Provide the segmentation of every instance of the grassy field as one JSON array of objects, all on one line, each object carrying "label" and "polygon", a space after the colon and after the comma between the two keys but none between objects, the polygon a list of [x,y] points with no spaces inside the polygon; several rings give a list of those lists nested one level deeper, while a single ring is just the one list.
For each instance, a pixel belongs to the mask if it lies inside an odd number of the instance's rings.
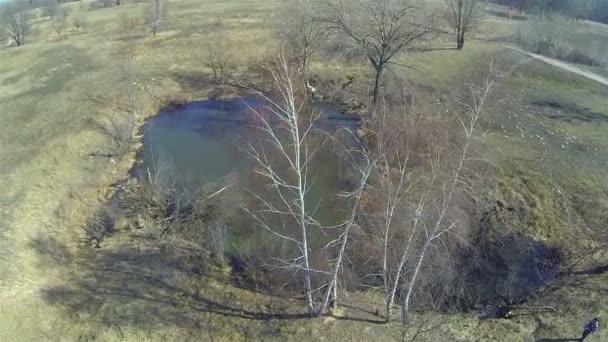
[{"label": "grassy field", "polygon": [[[143,244],[136,244],[119,235],[99,250],[92,250],[82,243],[84,225],[88,217],[113,193],[110,185],[125,177],[134,159],[133,154],[119,160],[93,156],[107,141],[90,122],[114,114],[114,103],[120,99],[119,50],[125,33],[120,24],[122,17],[143,18],[143,3],[86,12],[88,27],[82,30],[69,29],[66,39],[57,39],[45,19],[37,19],[36,34],[23,48],[0,48],[0,339],[4,341],[178,341],[315,340],[338,341],[363,340],[409,340],[416,335],[417,341],[531,341],[542,338],[561,338],[579,335],[581,322],[595,316],[608,317],[607,276],[582,277],[547,295],[559,311],[498,322],[481,322],[473,315],[418,315],[410,327],[377,324],[373,315],[355,309],[317,320],[289,319],[294,301],[267,297],[210,279],[195,279],[177,270],[165,275],[170,264]],[[483,40],[468,40],[463,51],[445,49],[454,43],[442,36],[428,43],[429,51],[410,53],[402,59],[421,71],[397,68],[392,71],[431,91],[430,98],[449,102],[464,82],[480,71],[480,61],[490,55],[520,66],[500,82],[483,123],[485,141],[480,151],[497,167],[497,176],[490,196],[526,208],[525,213],[510,225],[547,242],[563,245],[572,244],[581,225],[604,225],[607,220],[586,220],[588,211],[608,211],[608,182],[605,170],[608,165],[608,88]],[[236,53],[236,75],[264,55],[273,44],[271,22],[279,1],[245,0],[172,0],[169,27],[154,39],[148,35],[139,39],[135,54],[140,120],[153,114],[165,103],[205,98],[211,90],[207,85],[210,72],[201,62],[206,38],[221,31]],[[365,66],[315,61],[313,71],[319,78],[366,76]],[[498,39],[513,34],[515,21],[490,16],[477,38]],[[585,22],[571,35],[604,43],[594,45],[598,50],[608,47],[608,27]],[[369,293],[354,293],[348,298],[353,302],[371,302]],[[276,311],[286,312],[281,318],[258,314]],[[605,332],[595,340],[608,340]]]}]

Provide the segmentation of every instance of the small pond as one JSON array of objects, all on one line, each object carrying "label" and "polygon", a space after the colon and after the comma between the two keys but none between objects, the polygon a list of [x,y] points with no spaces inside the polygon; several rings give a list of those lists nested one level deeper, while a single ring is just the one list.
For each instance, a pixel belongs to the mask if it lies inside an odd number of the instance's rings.
[{"label": "small pond", "polygon": [[[246,151],[249,145],[258,146],[261,140],[268,137],[256,126],[256,115],[252,113],[253,108],[263,110],[264,102],[260,97],[249,96],[223,100],[211,100],[189,103],[163,110],[157,115],[147,120],[143,128],[144,144],[140,158],[144,162],[134,171],[143,175],[147,169],[156,170],[168,167],[172,180],[191,189],[201,188],[207,185],[234,184],[240,185],[244,188],[252,188],[252,171],[256,165]],[[345,214],[336,195],[347,183],[344,176],[348,171],[342,172],[339,159],[328,144],[324,144],[322,150],[316,153],[309,176],[311,187],[306,196],[306,200],[316,207],[314,216],[321,224],[332,226],[342,221]],[[331,133],[346,127],[352,132],[356,131],[360,123],[358,116],[342,113],[338,107],[324,103],[315,103],[314,110],[319,116],[314,125],[321,131]],[[229,232],[228,245],[243,244],[255,245],[258,239],[264,239],[265,232],[247,231],[235,228],[238,232]],[[350,142],[356,143],[355,138],[351,136]],[[265,187],[258,191],[266,191]]]},{"label": "small pond", "polygon": [[[143,168],[154,169],[158,161],[168,161],[176,173],[176,180],[184,180],[195,186],[202,186],[208,183],[217,181],[230,174],[253,166],[244,149],[257,138],[260,138],[260,131],[254,127],[254,118],[251,113],[252,108],[263,107],[263,101],[255,95],[224,100],[211,100],[189,103],[161,111],[155,116],[147,120],[144,126]],[[359,120],[357,116],[342,113],[337,106],[324,103],[318,103],[313,106],[321,114],[315,125],[325,131],[334,131],[342,127],[346,127],[354,131],[359,127]]]},{"label": "small pond", "polygon": [[[138,170],[156,169],[161,162],[171,165],[172,176],[175,181],[194,188],[225,182],[247,185],[246,174],[256,166],[244,151],[250,143],[254,144],[264,137],[260,130],[255,127],[255,117],[252,113],[252,108],[261,108],[265,104],[259,97],[248,96],[224,100],[211,100],[189,103],[163,110],[144,124],[144,147],[140,155],[143,161]],[[497,302],[502,297],[518,298],[527,297],[556,278],[559,263],[554,252],[540,243],[514,235],[506,237],[483,254],[478,256],[479,263],[472,268],[467,257],[463,258],[462,273],[467,275],[473,291],[477,293],[478,302]],[[338,191],[345,190],[349,170],[341,171],[340,158],[328,150],[325,159],[322,154],[315,160],[310,177],[315,183],[306,197],[311,203],[320,204],[315,210],[315,218],[323,225],[331,226],[343,220],[346,215],[335,196]],[[361,123],[357,116],[342,113],[338,107],[323,103],[313,105],[320,115],[314,126],[331,133],[345,127],[355,132]],[[228,232],[230,244],[248,244],[254,246],[267,239],[266,232],[236,228],[237,232]],[[354,138],[349,143],[358,144]]]}]

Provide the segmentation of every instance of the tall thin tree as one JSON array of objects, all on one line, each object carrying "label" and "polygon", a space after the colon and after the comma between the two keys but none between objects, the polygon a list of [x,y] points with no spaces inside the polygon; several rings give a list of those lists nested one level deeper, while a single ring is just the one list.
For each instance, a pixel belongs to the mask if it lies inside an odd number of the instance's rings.
[{"label": "tall thin tree", "polygon": [[147,17],[146,19],[149,31],[152,33],[153,37],[161,30],[166,23],[167,19],[167,0],[153,0],[148,10]]},{"label": "tall thin tree", "polygon": [[[261,194],[254,194],[257,205],[253,208],[244,208],[261,228],[270,233],[273,237],[293,245],[296,254],[293,258],[287,257],[278,261],[281,268],[293,271],[301,276],[305,296],[306,306],[310,315],[316,314],[314,292],[312,285],[313,270],[311,266],[311,247],[309,241],[312,227],[318,224],[313,217],[314,210],[319,204],[306,201],[306,195],[312,184],[309,178],[309,171],[315,152],[310,143],[314,122],[317,116],[304,113],[302,100],[298,100],[298,85],[286,57],[282,53],[275,62],[264,66],[271,76],[278,95],[276,100],[259,92],[259,94],[268,104],[264,109],[255,111],[260,130],[264,137],[264,141],[261,146],[250,145],[249,154],[257,165],[256,173],[266,180],[275,200],[267,199]],[[297,226],[297,234],[289,230],[289,226]],[[277,216],[280,223],[273,225]]]},{"label": "tall thin tree", "polygon": [[[444,182],[439,182],[441,191],[438,200],[430,201],[424,195],[416,208],[415,219],[419,227],[416,229],[424,231],[422,244],[415,255],[413,268],[404,282],[402,316],[404,320],[408,319],[410,312],[410,306],[413,292],[423,263],[427,257],[431,247],[445,235],[457,226],[457,222],[449,218],[449,211],[452,207],[457,193],[465,182],[463,178],[463,174],[467,168],[465,164],[469,160],[471,147],[475,140],[475,133],[482,115],[483,110],[494,86],[497,76],[492,63],[490,71],[480,86],[469,86],[471,99],[469,103],[463,103],[464,109],[462,114],[458,116],[458,120],[462,127],[464,134],[464,141],[461,149],[452,163],[453,166]],[[398,265],[399,278],[404,273],[405,260],[404,256]],[[435,216],[428,214],[432,211],[436,212]]]}]

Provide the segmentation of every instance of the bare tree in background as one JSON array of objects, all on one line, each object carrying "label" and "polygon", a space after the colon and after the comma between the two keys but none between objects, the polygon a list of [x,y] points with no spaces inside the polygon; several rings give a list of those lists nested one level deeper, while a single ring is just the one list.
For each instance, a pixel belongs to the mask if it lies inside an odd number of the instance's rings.
[{"label": "bare tree in background", "polygon": [[524,49],[539,54],[553,55],[560,42],[560,40],[567,29],[567,24],[557,16],[553,15],[550,13],[545,13],[542,15],[538,15],[531,20],[527,20],[519,24],[517,35],[517,38]]},{"label": "bare tree in background", "polygon": [[2,21],[6,35],[19,46],[24,45],[26,37],[31,32],[31,25],[30,20],[31,18],[29,10],[25,4],[25,2],[14,2],[5,6],[2,10]]},{"label": "bare tree in background", "polygon": [[97,155],[109,157],[123,157],[133,150],[135,141],[139,138],[136,134],[139,107],[141,103],[139,99],[140,94],[137,88],[137,74],[135,61],[136,55],[136,47],[137,41],[135,37],[135,33],[131,30],[132,26],[129,18],[123,17],[121,20],[121,29],[125,34],[121,41],[117,51],[118,58],[116,67],[116,94],[106,99],[99,98],[95,101],[102,101],[105,105],[111,104],[115,112],[109,116],[93,122],[98,132],[110,140],[107,151],[103,152],[98,152]]},{"label": "bare tree in background", "polygon": [[141,21],[137,18],[130,17],[125,15],[120,17],[118,30],[120,31],[120,36],[119,55],[125,59],[132,60],[135,56],[140,42],[139,38],[143,37],[143,32],[141,32]]},{"label": "bare tree in background", "polygon": [[287,0],[279,16],[279,21],[278,34],[290,57],[297,63],[299,71],[306,76],[308,71],[311,56],[318,50],[327,33],[322,21],[321,8],[317,0]]},{"label": "bare tree in background", "polygon": [[231,42],[225,38],[221,31],[213,36],[207,36],[207,37],[203,46],[203,53],[199,58],[205,66],[211,69],[215,80],[224,83],[227,75],[227,71],[233,66],[233,59],[234,59]]},{"label": "bare tree in background", "polygon": [[57,0],[48,0],[43,3],[42,10],[42,14],[50,18],[50,19],[54,19],[60,10],[60,8],[59,4]]},{"label": "bare tree in background", "polygon": [[72,23],[75,29],[79,30],[84,29],[86,29],[88,22],[86,14],[87,13],[83,11],[79,11],[79,12],[75,14],[73,18]]},{"label": "bare tree in background", "polygon": [[481,0],[444,0],[447,7],[446,19],[451,27],[456,33],[457,48],[462,50],[465,40],[465,35],[478,26],[484,18],[487,1]]},{"label": "bare tree in background", "polygon": [[326,21],[336,30],[352,41],[357,49],[369,60],[375,72],[372,103],[377,104],[380,95],[383,73],[390,64],[395,64],[394,57],[419,39],[431,32],[432,21],[422,13],[421,1],[415,0],[379,0],[375,1],[359,0],[325,0]]},{"label": "bare tree in background", "polygon": [[125,55],[120,62],[119,69],[119,73],[120,81],[123,87],[122,96],[123,94],[123,102],[121,106],[122,110],[127,113],[132,117],[133,121],[137,121],[137,113],[139,105],[138,100],[138,91],[136,85],[137,76],[135,64],[132,55]]},{"label": "bare tree in background", "polygon": [[64,11],[60,9],[61,10],[57,11],[54,17],[53,21],[51,25],[53,29],[59,38],[65,38],[65,31],[67,30],[68,26],[68,17],[69,13],[68,11]]},{"label": "bare tree in background", "polygon": [[[312,181],[307,178],[311,161],[315,152],[310,146],[309,140],[313,129],[313,124],[316,117],[302,111],[303,105],[297,98],[297,85],[287,59],[281,55],[275,64],[266,67],[272,78],[279,94],[279,99],[275,101],[260,93],[269,104],[264,111],[256,111],[261,131],[265,136],[266,146],[255,147],[250,145],[249,154],[257,165],[256,173],[262,177],[269,183],[268,188],[279,201],[272,201],[254,193],[258,205],[254,208],[243,208],[252,216],[259,226],[267,231],[274,237],[292,244],[297,252],[292,259],[279,260],[279,267],[301,274],[308,312],[312,315],[316,314],[314,292],[312,285],[313,271],[311,267],[309,239],[310,230],[319,224],[312,216],[316,206],[304,200]],[[297,233],[290,232],[285,228],[291,225],[298,226]],[[279,223],[273,224],[272,216],[278,216]]]},{"label": "bare tree in background", "polygon": [[167,0],[152,0],[151,4],[147,11],[146,23],[150,32],[152,33],[153,37],[163,28],[167,21]]},{"label": "bare tree in background", "polygon": [[94,155],[107,157],[110,158],[120,158],[124,156],[128,153],[133,150],[135,138],[133,134],[136,127],[136,122],[133,117],[115,114],[99,120],[92,120],[91,122],[96,131],[108,139],[109,143],[106,150],[94,153]]}]

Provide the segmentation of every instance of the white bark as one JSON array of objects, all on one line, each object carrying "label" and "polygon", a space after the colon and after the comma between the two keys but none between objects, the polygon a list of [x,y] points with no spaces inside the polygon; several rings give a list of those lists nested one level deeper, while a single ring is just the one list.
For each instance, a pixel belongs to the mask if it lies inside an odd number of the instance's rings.
[{"label": "white bark", "polygon": [[[315,302],[312,285],[312,270],[310,265],[309,226],[319,224],[311,217],[316,205],[312,204],[308,206],[305,197],[311,185],[307,181],[307,175],[310,162],[314,155],[314,151],[310,151],[308,139],[313,127],[313,123],[316,117],[303,118],[301,111],[302,105],[297,102],[296,88],[291,78],[288,63],[284,56],[279,56],[277,66],[267,67],[272,76],[280,98],[276,101],[260,93],[269,104],[266,109],[267,113],[255,112],[261,124],[260,130],[266,135],[265,142],[270,145],[276,155],[270,157],[262,147],[256,148],[251,145],[249,153],[258,165],[257,173],[265,178],[270,183],[270,189],[276,193],[280,203],[275,205],[259,196],[255,196],[261,204],[261,210],[250,210],[245,208],[259,224],[263,228],[269,231],[272,235],[295,245],[300,255],[290,260],[280,260],[281,267],[302,273],[307,308],[311,316],[315,314]],[[271,214],[288,217],[298,223],[299,231],[299,236],[290,236],[276,228],[271,226],[266,218],[266,214]],[[277,159],[280,159],[287,164],[288,171],[279,169]],[[268,119],[264,114],[270,115]],[[284,131],[286,136],[281,136]]]},{"label": "white bark", "polygon": [[494,74],[486,78],[485,83],[480,91],[470,88],[472,97],[472,104],[465,104],[467,109],[466,114],[466,118],[458,117],[465,134],[465,141],[461,153],[458,157],[455,168],[451,176],[444,186],[444,195],[439,208],[439,214],[430,229],[426,231],[426,239],[416,259],[415,265],[412,274],[406,287],[406,292],[403,300],[402,317],[405,321],[409,317],[411,297],[422,265],[426,256],[429,248],[435,240],[439,239],[442,235],[455,227],[455,223],[446,224],[447,214],[452,202],[453,197],[457,190],[457,186],[461,180],[461,175],[470,147],[473,142],[474,132],[477,125],[483,108],[493,86],[495,82]]},{"label": "white bark", "polygon": [[148,21],[149,29],[152,33],[154,38],[156,35],[164,25],[166,21],[167,17],[167,0],[152,0],[152,3],[149,15]]},{"label": "white bark", "polygon": [[[335,308],[337,304],[337,288],[339,273],[345,257],[345,250],[349,240],[350,232],[355,223],[356,216],[359,210],[360,201],[369,178],[376,165],[375,159],[365,158],[365,165],[359,168],[360,175],[358,188],[353,192],[344,196],[347,198],[352,198],[349,215],[346,222],[343,224],[344,228],[337,242],[339,242],[339,248],[332,272],[322,305],[317,314],[322,314],[326,311],[331,299],[333,293],[333,308]],[[361,156],[368,157],[365,153]]]}]

